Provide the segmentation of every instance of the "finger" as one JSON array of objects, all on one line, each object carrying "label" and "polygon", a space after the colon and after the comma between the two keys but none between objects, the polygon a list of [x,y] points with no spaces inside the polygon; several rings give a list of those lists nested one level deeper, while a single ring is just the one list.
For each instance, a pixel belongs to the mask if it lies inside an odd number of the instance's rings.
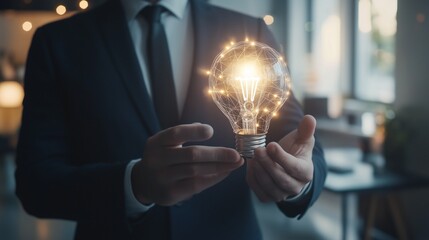
[{"label": "finger", "polygon": [[163,173],[165,177],[172,181],[182,180],[188,178],[193,178],[226,173],[230,172],[238,168],[244,164],[244,160],[232,163],[202,163],[184,164],[180,164],[172,166],[166,169]]},{"label": "finger", "polygon": [[201,141],[206,140],[212,137],[213,133],[213,129],[210,125],[197,123],[187,124],[175,126],[162,131],[152,137],[152,141],[159,146],[176,146],[181,145],[186,142],[193,141]]},{"label": "finger", "polygon": [[304,143],[312,139],[313,138],[316,126],[316,120],[313,116],[309,115],[305,115],[303,119],[301,121],[298,128],[297,132],[297,136],[296,141],[299,143]]},{"label": "finger", "polygon": [[289,194],[285,192],[277,186],[269,174],[264,169],[254,157],[254,173],[256,182],[257,182],[262,190],[263,190],[265,194],[269,196],[271,200],[276,202],[281,201],[284,197],[288,195]]},{"label": "finger", "polygon": [[228,163],[239,162],[241,159],[241,157],[237,151],[233,149],[229,148],[221,147],[199,146],[190,146],[181,148],[171,149],[164,154],[166,154],[165,159],[172,159],[171,164],[196,163],[208,163],[212,162],[217,163]]},{"label": "finger", "polygon": [[315,140],[314,135],[316,124],[316,120],[310,115],[306,115],[301,121],[298,128],[291,132],[280,140],[279,143],[286,151],[296,156],[306,154],[311,154],[311,150],[313,149]]},{"label": "finger", "polygon": [[255,159],[264,169],[272,179],[275,184],[284,192],[288,193],[288,195],[296,195],[301,191],[303,184],[299,181],[286,173],[285,169],[276,162],[272,160],[266,151],[259,151],[255,151]]},{"label": "finger", "polygon": [[247,169],[246,180],[249,186],[250,187],[261,202],[269,202],[271,199],[262,189],[258,182],[256,181],[254,172],[253,167],[254,169],[254,161],[247,161]]},{"label": "finger", "polygon": [[285,171],[288,174],[299,181],[306,183],[312,180],[313,174],[313,165],[310,158],[309,160],[301,159],[297,158],[283,150],[279,144],[273,142],[268,144],[266,148],[268,154],[270,158],[281,166]]}]

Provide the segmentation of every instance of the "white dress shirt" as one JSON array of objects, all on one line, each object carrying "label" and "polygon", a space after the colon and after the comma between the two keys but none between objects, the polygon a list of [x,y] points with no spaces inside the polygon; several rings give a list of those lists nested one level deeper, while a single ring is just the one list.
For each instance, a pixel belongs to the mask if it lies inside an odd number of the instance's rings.
[{"label": "white dress shirt", "polygon": [[[164,12],[161,16],[161,20],[164,26],[168,41],[174,81],[178,105],[179,115],[182,113],[186,99],[190,79],[193,60],[193,56],[194,36],[192,22],[188,0],[160,0],[157,4],[161,5],[170,10]],[[147,65],[147,52],[146,50],[147,34],[149,26],[145,19],[139,14],[142,9],[150,5],[150,2],[142,0],[121,0],[131,36],[144,79],[145,85],[149,95],[151,96],[151,83]],[[135,197],[132,190],[131,176],[132,168],[141,159],[137,159],[130,162],[126,168],[124,183],[126,213],[129,218],[135,218],[149,209],[152,205],[148,206],[141,204]]]}]

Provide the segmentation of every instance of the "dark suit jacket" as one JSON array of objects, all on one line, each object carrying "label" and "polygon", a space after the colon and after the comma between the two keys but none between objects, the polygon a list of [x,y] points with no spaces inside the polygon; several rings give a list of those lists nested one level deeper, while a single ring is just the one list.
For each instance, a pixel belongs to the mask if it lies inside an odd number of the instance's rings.
[{"label": "dark suit jacket", "polygon": [[[40,28],[35,34],[28,58],[25,82],[25,96],[23,119],[17,155],[17,194],[27,212],[40,218],[59,218],[77,221],[76,239],[129,239],[134,236],[142,239],[260,239],[261,235],[251,201],[249,189],[245,181],[245,166],[236,171],[221,183],[197,195],[179,206],[167,207],[154,206],[139,221],[131,222],[126,218],[124,203],[124,174],[127,163],[142,156],[146,139],[160,130],[155,112],[147,93],[120,2],[112,0],[98,8]],[[232,39],[239,41],[247,37],[275,46],[273,38],[262,21],[254,18],[208,5],[205,1],[191,1],[195,36],[193,71],[181,123],[202,122],[212,125],[215,131],[214,137],[203,144],[234,147],[234,136],[228,122],[207,94],[208,79],[200,70],[211,66],[211,62],[224,45]],[[291,217],[302,215],[320,194],[326,174],[325,164],[320,146],[316,144],[313,157],[315,169],[313,187],[305,199],[297,203],[286,203],[278,204],[281,211]],[[278,139],[296,127],[303,115],[295,98],[291,97],[282,109],[279,119],[273,120],[268,138],[272,140]]]}]

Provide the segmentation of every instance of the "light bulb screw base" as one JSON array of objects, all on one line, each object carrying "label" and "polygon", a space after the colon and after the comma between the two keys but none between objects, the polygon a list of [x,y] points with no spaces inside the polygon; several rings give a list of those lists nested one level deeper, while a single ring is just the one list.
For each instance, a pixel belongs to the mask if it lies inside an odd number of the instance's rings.
[{"label": "light bulb screw base", "polygon": [[266,134],[262,134],[246,135],[236,134],[236,148],[240,155],[246,159],[250,159],[253,158],[254,154],[254,150],[261,147],[265,147],[266,139]]}]

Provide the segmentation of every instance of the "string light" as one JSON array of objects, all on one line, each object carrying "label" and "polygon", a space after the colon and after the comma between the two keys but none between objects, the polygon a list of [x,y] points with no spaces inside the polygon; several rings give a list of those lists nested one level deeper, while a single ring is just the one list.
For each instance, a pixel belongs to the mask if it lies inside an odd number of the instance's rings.
[{"label": "string light", "polygon": [[58,5],[56,9],[56,13],[59,15],[64,15],[67,11],[66,7],[63,5]]},{"label": "string light", "polygon": [[25,21],[22,25],[22,29],[27,32],[31,30],[32,28],[33,27],[31,22],[27,21]]}]

